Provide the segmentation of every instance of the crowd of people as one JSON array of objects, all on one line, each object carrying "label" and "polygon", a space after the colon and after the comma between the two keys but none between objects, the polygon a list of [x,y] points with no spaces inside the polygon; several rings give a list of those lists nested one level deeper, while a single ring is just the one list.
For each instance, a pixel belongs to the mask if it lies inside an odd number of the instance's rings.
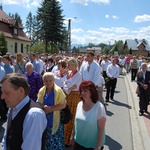
[{"label": "crowd of people", "polygon": [[[0,112],[1,120],[7,120],[7,127],[5,131],[2,143],[3,150],[11,149],[15,144],[15,149],[34,150],[32,149],[57,150],[64,150],[66,146],[73,146],[73,150],[101,150],[104,148],[105,140],[105,129],[106,119],[105,104],[114,99],[115,90],[117,83],[117,79],[121,73],[122,74],[131,72],[131,81],[137,80],[139,101],[139,114],[140,116],[149,111],[147,109],[149,101],[150,77],[145,58],[143,56],[119,55],[95,55],[93,51],[87,51],[87,54],[62,54],[64,55],[50,54],[30,53],[25,57],[21,52],[17,53],[16,57],[10,55],[10,53],[6,53],[6,55],[0,57]],[[73,116],[67,125],[60,122],[60,111],[66,107],[67,104]],[[106,94],[104,98],[103,91],[104,86],[106,89]],[[20,141],[16,144],[17,139]]]}]

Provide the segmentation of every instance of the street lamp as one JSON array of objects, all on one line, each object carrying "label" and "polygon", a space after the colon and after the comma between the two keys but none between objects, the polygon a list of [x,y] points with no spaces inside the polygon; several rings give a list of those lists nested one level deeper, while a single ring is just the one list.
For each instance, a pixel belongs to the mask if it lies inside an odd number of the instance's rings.
[{"label": "street lamp", "polygon": [[78,17],[75,17],[67,19],[68,21],[68,51],[71,52],[71,21],[77,18]]}]

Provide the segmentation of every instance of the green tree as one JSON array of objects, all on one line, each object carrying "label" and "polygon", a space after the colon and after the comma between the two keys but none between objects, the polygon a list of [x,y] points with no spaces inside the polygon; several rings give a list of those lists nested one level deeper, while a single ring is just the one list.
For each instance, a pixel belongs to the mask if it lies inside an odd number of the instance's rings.
[{"label": "green tree", "polygon": [[120,40],[115,42],[115,46],[114,51],[117,51],[119,55],[120,54],[125,54],[125,53],[123,49],[123,42],[124,41]]},{"label": "green tree", "polygon": [[19,25],[23,27],[22,20],[19,14],[17,13],[13,14],[9,13],[9,15],[12,19],[16,20],[19,24]]},{"label": "green tree", "polygon": [[105,46],[102,50],[102,53],[105,54],[109,54],[110,48],[109,46]]},{"label": "green tree", "polygon": [[[45,53],[45,44],[42,42],[35,42],[30,49],[30,51],[36,53],[34,52],[38,52],[37,51],[41,53]],[[48,52],[50,52],[50,47],[48,47]]]},{"label": "green tree", "polygon": [[89,43],[88,46],[91,48],[95,46],[93,43]]},{"label": "green tree", "polygon": [[109,46],[104,43],[100,43],[99,45],[102,49],[107,46]]},{"label": "green tree", "polygon": [[5,55],[7,51],[7,43],[5,37],[6,36],[2,33],[0,33],[0,53],[1,51],[2,55]]},{"label": "green tree", "polygon": [[26,23],[25,26],[27,31],[25,32],[27,33],[30,40],[32,39],[33,25],[33,17],[31,12],[30,11],[26,19]]},{"label": "green tree", "polygon": [[58,52],[58,45],[62,45],[64,43],[64,39],[66,39],[64,36],[64,26],[63,21],[64,21],[63,17],[64,17],[62,14],[63,10],[61,8],[60,2],[59,2],[56,0],[43,0],[40,8],[38,8],[37,14],[38,26],[36,34],[40,41],[43,41],[45,44],[45,50],[47,53],[48,47],[49,44],[52,50],[52,53],[54,53]]}]

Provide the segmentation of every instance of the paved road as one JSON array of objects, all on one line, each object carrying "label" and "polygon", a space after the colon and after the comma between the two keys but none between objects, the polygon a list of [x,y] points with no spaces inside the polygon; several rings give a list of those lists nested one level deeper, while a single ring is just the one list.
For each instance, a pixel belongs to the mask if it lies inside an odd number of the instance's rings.
[{"label": "paved road", "polygon": [[[127,150],[132,150],[133,148],[132,134],[130,118],[129,109],[130,111],[131,107],[132,106],[128,105],[128,101],[126,88],[124,76],[120,76],[118,79],[117,85],[113,101],[110,100],[110,101],[106,107],[107,118],[106,131],[106,137],[105,150],[122,150],[120,149]],[[104,95],[105,97],[105,92]]]},{"label": "paved road", "polygon": [[[106,110],[107,116],[106,133],[106,137],[105,150],[144,150],[140,147],[137,149],[135,148],[135,144],[138,143],[140,144],[140,138],[138,138],[138,141],[134,141],[133,135],[134,137],[135,135],[131,132],[133,131],[132,126],[133,126],[133,122],[131,122],[132,117],[131,116],[131,111],[133,110],[133,106],[131,105],[130,104],[130,100],[128,90],[126,90],[126,86],[128,86],[125,79],[125,76],[120,76],[118,79],[118,81],[114,98],[114,100],[107,103]],[[5,123],[0,122],[0,140],[2,139],[2,135],[4,131]],[[105,89],[104,91],[104,98],[105,96]],[[68,150],[72,148],[70,148],[65,149]]]}]

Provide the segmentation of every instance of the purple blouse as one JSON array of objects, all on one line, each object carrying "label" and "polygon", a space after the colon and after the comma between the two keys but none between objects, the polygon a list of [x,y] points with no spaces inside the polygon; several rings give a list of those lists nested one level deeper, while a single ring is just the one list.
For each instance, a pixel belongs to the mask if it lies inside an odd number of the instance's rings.
[{"label": "purple blouse", "polygon": [[29,96],[32,100],[36,101],[37,99],[37,95],[39,91],[39,90],[42,86],[42,79],[40,74],[34,71],[33,72],[30,76],[29,76],[27,72],[24,73],[24,75],[27,79],[29,86],[30,84],[30,89]]}]

